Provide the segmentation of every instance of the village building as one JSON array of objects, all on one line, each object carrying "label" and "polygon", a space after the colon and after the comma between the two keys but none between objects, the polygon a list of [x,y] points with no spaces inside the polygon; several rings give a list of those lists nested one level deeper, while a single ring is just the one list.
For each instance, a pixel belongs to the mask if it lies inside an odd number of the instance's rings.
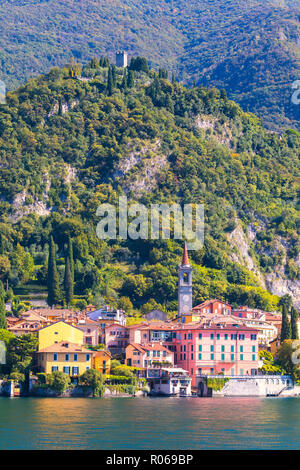
[{"label": "village building", "polygon": [[47,326],[43,328],[38,331],[39,350],[43,350],[49,346],[63,342],[68,342],[79,345],[83,345],[84,343],[83,337],[84,337],[83,331],[78,328],[63,321],[58,321]]},{"label": "village building", "polygon": [[72,377],[76,377],[84,373],[84,372],[92,367],[92,352],[80,344],[76,344],[66,341],[61,341],[39,349],[37,353],[38,363],[39,370],[49,374],[56,371],[60,371]]},{"label": "village building", "polygon": [[88,345],[95,346],[101,343],[102,343],[102,337],[100,333],[100,327],[98,323],[88,318],[84,320],[79,320],[77,324],[77,328],[83,331],[83,338],[84,344]]},{"label": "village building", "polygon": [[93,369],[97,370],[103,374],[110,374],[111,360],[111,355],[109,351],[103,350],[98,350],[100,351],[93,352],[92,363]]},{"label": "village building", "polygon": [[146,371],[147,382],[150,388],[150,395],[183,396],[181,397],[191,396],[191,383],[192,379],[185,370],[177,367],[164,367],[160,368],[152,367],[154,368],[149,367]]},{"label": "village building", "polygon": [[105,328],[105,345],[107,350],[109,350],[112,355],[116,355],[125,354],[125,350],[129,342],[129,337],[128,328],[118,323],[113,323]]},{"label": "village building", "polygon": [[107,305],[105,305],[101,308],[90,312],[86,314],[91,320],[100,322],[100,324],[102,320],[108,320],[115,323],[118,323],[125,326],[126,324],[126,318],[125,313],[123,310],[119,309],[114,309],[114,308]]},{"label": "village building", "polygon": [[155,365],[160,366],[169,366],[174,365],[174,354],[170,350],[166,348],[160,343],[149,343],[141,345],[134,343],[130,343],[126,348],[126,364],[129,366],[145,368]]},{"label": "village building", "polygon": [[173,340],[174,350],[174,360],[176,365],[188,371],[193,379],[192,386],[196,383],[196,374],[212,375],[216,374],[231,375],[256,375],[258,372],[258,330],[241,325],[225,325],[221,326],[200,324],[179,325]]}]

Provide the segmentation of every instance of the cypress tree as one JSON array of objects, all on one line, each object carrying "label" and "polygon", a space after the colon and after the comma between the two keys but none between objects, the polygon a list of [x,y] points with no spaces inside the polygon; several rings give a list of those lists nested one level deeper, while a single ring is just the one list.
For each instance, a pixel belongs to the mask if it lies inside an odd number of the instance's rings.
[{"label": "cypress tree", "polygon": [[107,86],[107,95],[110,96],[112,95],[114,86],[113,85],[113,80],[112,69],[110,66],[108,71]]},{"label": "cypress tree", "polygon": [[64,283],[65,299],[68,306],[70,306],[69,305],[73,299],[73,282],[71,269],[69,255],[66,260],[65,267]]},{"label": "cypress tree", "polygon": [[291,339],[299,339],[297,322],[298,320],[298,313],[294,306],[292,306],[291,311]]},{"label": "cypress tree", "polygon": [[55,254],[55,247],[52,235],[50,238],[49,248],[48,271],[48,296],[47,300],[49,307],[55,305],[59,303],[60,299],[59,279],[56,265]]},{"label": "cypress tree", "polygon": [[67,256],[69,259],[71,275],[72,275],[72,280],[74,283],[74,266],[73,249],[73,245],[71,237],[69,235],[68,240],[68,245]]},{"label": "cypress tree", "polygon": [[124,71],[122,83],[121,87],[125,93],[127,90],[127,74],[126,69],[125,67]]},{"label": "cypress tree", "polygon": [[113,87],[116,87],[117,83],[117,79],[116,66],[114,65],[111,66],[112,75],[112,79]]},{"label": "cypress tree", "polygon": [[134,86],[134,74],[133,70],[129,70],[128,77],[128,88],[133,88]]},{"label": "cypress tree", "polygon": [[0,296],[0,329],[7,329],[6,313],[4,297],[2,296]]},{"label": "cypress tree", "polygon": [[283,340],[291,339],[291,327],[288,314],[288,310],[286,306],[287,305],[283,305],[282,310],[282,319],[281,338],[281,342],[285,341]]}]

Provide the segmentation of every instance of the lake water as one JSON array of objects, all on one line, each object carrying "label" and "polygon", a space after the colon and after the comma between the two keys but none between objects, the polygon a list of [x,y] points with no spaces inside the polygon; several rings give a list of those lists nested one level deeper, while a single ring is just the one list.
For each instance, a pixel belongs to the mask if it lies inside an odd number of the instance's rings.
[{"label": "lake water", "polygon": [[11,398],[0,397],[0,449],[125,449],[173,449],[300,449],[300,398],[121,398],[87,399]]}]

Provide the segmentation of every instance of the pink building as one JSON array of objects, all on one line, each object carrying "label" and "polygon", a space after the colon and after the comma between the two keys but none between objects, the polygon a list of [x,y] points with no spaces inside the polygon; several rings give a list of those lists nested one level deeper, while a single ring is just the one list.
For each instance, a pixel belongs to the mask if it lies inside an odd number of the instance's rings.
[{"label": "pink building", "polygon": [[155,365],[166,366],[174,366],[174,354],[166,348],[160,343],[151,343],[140,345],[141,344],[130,343],[126,348],[126,364],[130,366],[134,366],[142,368],[150,367]]},{"label": "pink building", "polygon": [[173,338],[174,352],[174,361],[176,365],[188,371],[192,378],[192,385],[196,385],[196,374],[211,375],[219,374],[230,375],[256,375],[258,368],[258,330],[241,325],[226,325],[222,326],[199,324],[187,324],[185,325],[178,325],[176,332],[176,338]]},{"label": "pink building", "polygon": [[215,299],[211,299],[213,300],[208,300],[192,308],[192,312],[194,313],[201,314],[216,314],[227,315],[231,315],[231,307],[228,303]]},{"label": "pink building", "polygon": [[118,323],[113,323],[105,328],[105,344],[106,348],[113,354],[114,352],[115,354],[124,353],[127,346],[129,342],[129,337],[128,328]]}]

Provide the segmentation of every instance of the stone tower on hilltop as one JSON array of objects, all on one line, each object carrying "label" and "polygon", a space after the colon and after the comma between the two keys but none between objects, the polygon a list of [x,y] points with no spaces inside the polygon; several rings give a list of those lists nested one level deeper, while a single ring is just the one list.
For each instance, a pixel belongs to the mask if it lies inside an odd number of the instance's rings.
[{"label": "stone tower on hilltop", "polygon": [[127,52],[123,51],[117,51],[116,54],[116,66],[119,67],[127,67],[128,63],[128,56]]},{"label": "stone tower on hilltop", "polygon": [[189,313],[192,309],[192,267],[189,261],[187,247],[187,245],[185,241],[182,263],[179,265],[178,272],[178,315],[185,314]]}]

